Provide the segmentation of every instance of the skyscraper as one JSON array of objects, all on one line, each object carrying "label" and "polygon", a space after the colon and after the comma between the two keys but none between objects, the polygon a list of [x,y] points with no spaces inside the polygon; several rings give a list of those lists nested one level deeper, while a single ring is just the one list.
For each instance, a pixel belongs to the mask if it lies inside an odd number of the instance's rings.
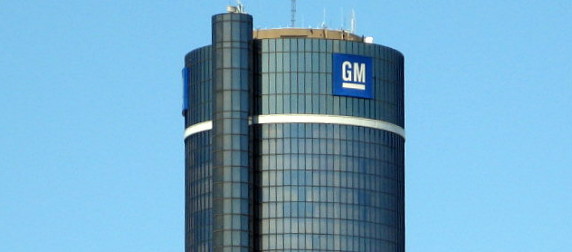
[{"label": "skyscraper", "polygon": [[185,236],[186,251],[404,251],[405,233],[404,222],[404,57],[397,50],[371,43],[371,39],[340,30],[287,28],[283,29],[253,30],[253,18],[238,8],[229,8],[229,12],[212,16],[212,44],[192,51],[185,56],[184,89],[186,201]]}]

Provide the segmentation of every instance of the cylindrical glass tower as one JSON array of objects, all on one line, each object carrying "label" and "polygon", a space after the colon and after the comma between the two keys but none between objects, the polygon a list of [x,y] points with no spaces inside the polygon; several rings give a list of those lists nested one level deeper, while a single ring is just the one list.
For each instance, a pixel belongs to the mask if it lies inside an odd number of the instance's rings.
[{"label": "cylindrical glass tower", "polygon": [[186,201],[186,251],[404,251],[404,92],[403,55],[396,50],[383,46],[364,42],[364,38],[346,32],[320,29],[283,29],[252,31],[251,16],[240,13],[216,15],[213,19],[213,45],[194,50],[186,56],[185,85]]}]

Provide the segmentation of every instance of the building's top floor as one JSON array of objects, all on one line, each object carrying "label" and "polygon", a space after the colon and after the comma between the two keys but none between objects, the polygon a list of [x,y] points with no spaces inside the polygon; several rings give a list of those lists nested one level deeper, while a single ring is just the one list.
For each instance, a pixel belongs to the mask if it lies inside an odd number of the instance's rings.
[{"label": "building's top floor", "polygon": [[[369,43],[373,43],[373,38],[369,37],[359,36],[346,30],[332,30],[324,28],[278,28],[274,29],[257,29],[253,31],[253,39],[264,39],[287,38],[314,38],[321,39],[342,40]],[[239,2],[238,6],[227,6],[227,13],[247,14],[244,11],[244,7]]]},{"label": "building's top floor", "polygon": [[311,28],[282,28],[278,29],[253,30],[253,38],[256,39],[288,38],[316,38],[323,39],[342,40],[364,42],[369,43],[373,42],[371,37],[365,37],[356,35],[344,30],[315,29]]}]

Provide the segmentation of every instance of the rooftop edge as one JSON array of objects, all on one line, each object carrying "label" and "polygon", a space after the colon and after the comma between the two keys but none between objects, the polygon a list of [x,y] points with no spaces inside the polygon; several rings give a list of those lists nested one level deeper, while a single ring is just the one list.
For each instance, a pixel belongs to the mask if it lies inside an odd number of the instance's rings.
[{"label": "rooftop edge", "polygon": [[355,41],[367,43],[372,43],[374,38],[370,37],[359,36],[344,30],[315,29],[313,28],[281,28],[277,29],[258,29],[253,31],[253,39],[263,39],[286,38],[314,38],[325,39],[338,40]]}]

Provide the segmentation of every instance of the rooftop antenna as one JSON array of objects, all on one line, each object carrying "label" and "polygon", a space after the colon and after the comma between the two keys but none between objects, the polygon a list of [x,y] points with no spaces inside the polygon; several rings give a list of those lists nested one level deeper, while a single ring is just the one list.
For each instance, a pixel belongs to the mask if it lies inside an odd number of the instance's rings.
[{"label": "rooftop antenna", "polygon": [[295,27],[296,25],[296,0],[291,0],[291,27]]},{"label": "rooftop antenna", "polygon": [[345,18],[343,8],[340,8],[341,14],[341,24],[340,29],[343,30],[345,29]]},{"label": "rooftop antenna", "polygon": [[244,10],[244,6],[240,0],[235,1],[237,2],[237,6],[239,14],[240,13],[245,13]]},{"label": "rooftop antenna", "polygon": [[326,20],[326,10],[324,7],[323,12],[323,20],[321,24],[321,28],[324,29],[328,28],[327,27]]},{"label": "rooftop antenna", "polygon": [[355,10],[352,9],[351,26],[350,31],[351,33],[355,33],[356,27],[356,21]]},{"label": "rooftop antenna", "polygon": [[[232,13],[247,13],[244,10],[244,6],[241,2],[240,0],[237,0],[237,6],[233,6],[229,4],[229,6],[227,6],[227,12]],[[229,2],[230,4],[230,1]]]}]

